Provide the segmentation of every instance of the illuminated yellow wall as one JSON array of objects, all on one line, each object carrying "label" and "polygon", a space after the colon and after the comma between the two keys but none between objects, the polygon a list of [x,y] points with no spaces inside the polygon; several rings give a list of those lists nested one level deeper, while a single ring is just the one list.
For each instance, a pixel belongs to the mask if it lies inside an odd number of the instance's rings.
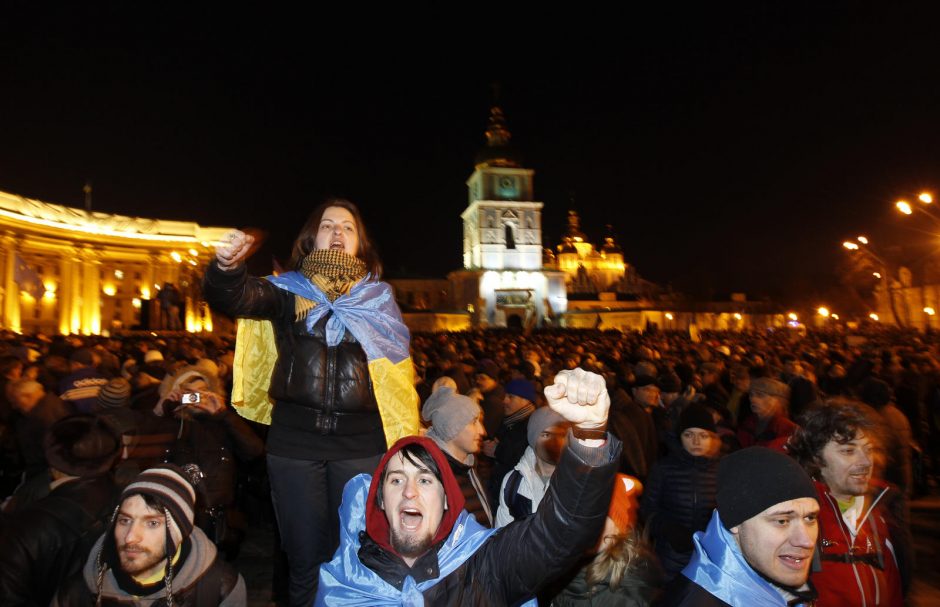
[{"label": "illuminated yellow wall", "polygon": [[[28,332],[96,334],[129,328],[139,322],[142,306],[155,297],[165,282],[173,283],[184,292],[198,293],[194,286],[211,255],[213,246],[230,228],[201,226],[192,222],[169,221],[92,212],[43,202],[0,191],[0,263],[3,304],[0,326],[18,332]],[[211,330],[211,318],[201,302],[191,298],[187,307],[187,328],[194,331]],[[34,294],[27,293],[28,283],[19,280],[15,269],[17,259],[21,260],[40,278]]]}]

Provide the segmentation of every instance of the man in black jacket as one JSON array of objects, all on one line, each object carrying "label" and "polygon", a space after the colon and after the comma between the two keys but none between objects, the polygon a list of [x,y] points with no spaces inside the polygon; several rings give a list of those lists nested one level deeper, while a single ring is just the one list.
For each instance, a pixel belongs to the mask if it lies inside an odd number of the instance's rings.
[{"label": "man in black jacket", "polygon": [[332,561],[322,567],[316,605],[417,603],[447,605],[514,604],[533,599],[539,589],[569,568],[596,540],[603,527],[619,456],[620,442],[605,432],[609,401],[603,377],[579,370],[561,372],[544,392],[551,407],[573,424],[572,435],[547,493],[535,515],[501,529],[497,534],[482,527],[463,509],[463,497],[443,454],[430,439],[418,437],[402,438],[383,459],[372,479],[362,475],[351,480],[344,493],[340,549]]},{"label": "man in black jacket", "polygon": [[53,479],[49,495],[31,504],[4,521],[0,542],[0,595],[5,606],[30,605],[48,605],[60,583],[79,570],[96,538],[103,530],[118,492],[107,474],[120,452],[120,437],[107,421],[88,415],[75,415],[60,420],[51,427],[43,443]]}]

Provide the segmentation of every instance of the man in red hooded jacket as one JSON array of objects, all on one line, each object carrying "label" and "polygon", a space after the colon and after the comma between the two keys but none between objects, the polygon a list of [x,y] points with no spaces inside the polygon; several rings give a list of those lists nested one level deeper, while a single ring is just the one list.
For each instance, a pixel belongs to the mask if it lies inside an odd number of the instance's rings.
[{"label": "man in red hooded jacket", "polygon": [[571,437],[537,513],[497,531],[485,528],[463,509],[463,495],[440,449],[429,438],[404,437],[387,452],[373,476],[359,475],[346,485],[341,510],[341,544],[333,560],[322,567],[316,605],[450,605],[517,604],[533,598],[540,588],[571,567],[587,548],[595,544],[603,527],[619,457],[620,443],[605,432],[609,399],[603,377],[577,369],[560,373],[545,391],[550,406],[572,424]]},{"label": "man in red hooded jacket", "polygon": [[886,506],[894,489],[872,478],[874,457],[878,432],[873,410],[860,403],[831,401],[824,406],[810,410],[801,418],[802,426],[791,438],[788,447],[815,481],[819,497],[819,550],[823,570],[811,574],[811,581],[819,592],[818,606],[864,605],[868,607],[901,607],[904,603],[897,547],[901,529]]}]

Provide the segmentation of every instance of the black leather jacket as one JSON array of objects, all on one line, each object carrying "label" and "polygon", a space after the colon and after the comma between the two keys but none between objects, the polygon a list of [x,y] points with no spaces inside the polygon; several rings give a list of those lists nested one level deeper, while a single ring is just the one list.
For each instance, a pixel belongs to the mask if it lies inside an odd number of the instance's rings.
[{"label": "black leather jacket", "polygon": [[94,542],[105,529],[117,498],[117,489],[106,475],[67,481],[45,497],[5,521],[0,539],[0,598],[4,605],[48,605],[58,587],[70,576],[79,572]]},{"label": "black leather jacket", "polygon": [[268,442],[268,454],[303,459],[342,459],[366,457],[385,451],[385,442],[380,416],[369,376],[367,358],[361,346],[347,330],[337,347],[326,346],[325,329],[328,315],[317,323],[312,334],[307,331],[304,320],[295,321],[295,296],[265,280],[249,276],[244,265],[230,272],[221,271],[213,261],[207,268],[204,285],[205,297],[213,309],[229,315],[270,319],[274,327],[278,356],[268,392],[275,402]]}]

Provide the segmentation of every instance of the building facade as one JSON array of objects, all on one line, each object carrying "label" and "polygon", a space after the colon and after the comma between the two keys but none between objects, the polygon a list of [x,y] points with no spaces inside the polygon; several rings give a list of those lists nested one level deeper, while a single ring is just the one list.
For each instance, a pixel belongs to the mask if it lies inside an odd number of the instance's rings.
[{"label": "building facade", "polygon": [[470,312],[474,326],[535,326],[564,312],[567,306],[564,273],[544,268],[541,222],[542,203],[534,201],[534,171],[521,166],[518,155],[510,145],[511,136],[500,107],[492,107],[486,132],[487,144],[477,157],[474,171],[466,182],[468,189],[468,206],[461,215],[463,223],[463,269],[448,275],[456,308]]},{"label": "building facade", "polygon": [[192,222],[160,220],[93,212],[44,202],[0,191],[0,295],[2,302],[0,326],[11,331],[74,334],[100,334],[136,328],[183,329],[191,331],[211,330],[211,317],[199,294],[199,277],[213,250],[213,246],[230,228],[201,226]]}]

